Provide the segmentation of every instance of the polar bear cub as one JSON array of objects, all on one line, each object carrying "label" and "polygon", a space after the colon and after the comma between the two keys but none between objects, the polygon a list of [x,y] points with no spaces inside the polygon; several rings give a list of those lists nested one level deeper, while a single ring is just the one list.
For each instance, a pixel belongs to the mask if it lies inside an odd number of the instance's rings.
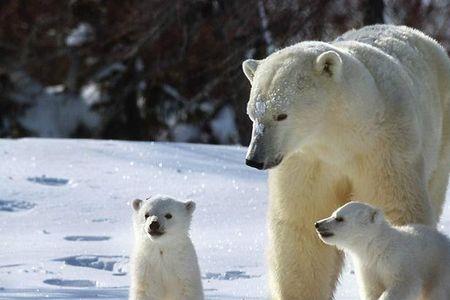
[{"label": "polar bear cub", "polygon": [[132,202],[135,245],[132,257],[132,280],[130,294],[130,299],[135,300],[200,300],[204,298],[199,267],[195,250],[189,236],[189,231],[192,215],[195,208],[195,203],[191,201],[184,203],[165,196],[155,196],[145,201],[137,199]]},{"label": "polar bear cub", "polygon": [[330,217],[316,222],[315,226],[320,238],[324,243],[335,246],[350,253],[354,261],[362,299],[399,300],[416,300],[420,299],[435,300],[450,300],[450,241],[447,237],[430,227],[422,225],[411,225],[396,227],[387,222],[380,210],[366,204],[355,202],[351,202],[336,210]]}]

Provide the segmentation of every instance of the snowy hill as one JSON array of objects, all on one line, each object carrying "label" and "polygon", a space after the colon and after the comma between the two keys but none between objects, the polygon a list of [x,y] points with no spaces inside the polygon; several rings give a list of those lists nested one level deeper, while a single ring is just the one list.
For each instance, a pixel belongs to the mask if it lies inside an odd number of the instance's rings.
[{"label": "snowy hill", "polygon": [[[24,139],[23,140],[0,140],[1,169],[0,177],[0,299],[127,299],[129,280],[128,272],[129,254],[132,246],[131,213],[129,202],[135,198],[145,198],[152,194],[169,194],[182,199],[191,199],[197,202],[197,209],[194,215],[192,237],[198,253],[207,299],[266,299],[266,271],[264,253],[266,239],[265,216],[267,200],[266,173],[244,166],[245,148],[233,147],[181,144],[77,140]],[[357,286],[350,267],[345,270],[338,291],[337,300],[357,299]],[[441,227],[450,234],[450,211],[448,202]]]}]

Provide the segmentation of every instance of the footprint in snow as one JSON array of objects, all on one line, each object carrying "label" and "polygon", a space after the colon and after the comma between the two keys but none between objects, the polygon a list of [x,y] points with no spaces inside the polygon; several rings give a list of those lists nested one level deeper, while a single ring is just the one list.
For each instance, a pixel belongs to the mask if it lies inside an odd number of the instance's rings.
[{"label": "footprint in snow", "polygon": [[10,268],[24,265],[22,264],[10,264],[6,265],[0,265],[0,269],[3,268]]},{"label": "footprint in snow", "polygon": [[95,219],[92,219],[91,222],[95,223],[110,222],[111,222],[111,220],[107,218],[99,218]]},{"label": "footprint in snow", "polygon": [[16,212],[20,211],[27,210],[34,208],[36,204],[29,202],[24,201],[6,200],[0,200],[0,211],[11,212]]},{"label": "footprint in snow", "polygon": [[110,240],[110,237],[108,236],[67,236],[63,238],[68,241],[103,241]]},{"label": "footprint in snow", "polygon": [[67,179],[61,178],[57,178],[47,177],[44,175],[43,175],[39,177],[28,177],[27,180],[31,182],[43,185],[52,186],[61,186],[65,185],[70,181]]},{"label": "footprint in snow", "polygon": [[53,261],[62,261],[67,265],[79,267],[84,267],[98,269],[113,272],[113,276],[121,276],[126,274],[129,258],[125,256],[109,256],[87,255],[80,255],[78,256],[73,256],[56,259]]},{"label": "footprint in snow", "polygon": [[54,278],[56,279],[49,279],[42,281],[45,283],[51,285],[61,286],[68,287],[94,287],[96,286],[96,282],[89,280],[68,280],[60,279]]},{"label": "footprint in snow", "polygon": [[242,271],[233,270],[231,271],[227,271],[224,273],[215,273],[207,272],[203,277],[203,279],[228,280],[245,279],[246,279],[258,277],[260,276],[253,275],[249,275]]}]

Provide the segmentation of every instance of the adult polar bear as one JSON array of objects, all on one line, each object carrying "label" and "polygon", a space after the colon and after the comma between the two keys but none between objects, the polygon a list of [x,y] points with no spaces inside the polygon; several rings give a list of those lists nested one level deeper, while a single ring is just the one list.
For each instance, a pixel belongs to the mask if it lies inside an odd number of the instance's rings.
[{"label": "adult polar bear", "polygon": [[381,208],[393,224],[420,223],[435,225],[442,211],[450,166],[450,61],[444,50],[433,40],[418,31],[402,26],[376,25],[348,32],[331,43],[313,41],[303,42],[281,50],[260,61],[248,60],[243,63],[243,70],[252,85],[247,113],[253,121],[252,138],[247,156],[247,164],[260,169],[269,169],[269,275],[273,299],[327,300],[331,298],[340,272],[342,256],[335,250],[322,244],[316,236],[313,225],[315,220],[325,218],[334,210],[354,197]]}]

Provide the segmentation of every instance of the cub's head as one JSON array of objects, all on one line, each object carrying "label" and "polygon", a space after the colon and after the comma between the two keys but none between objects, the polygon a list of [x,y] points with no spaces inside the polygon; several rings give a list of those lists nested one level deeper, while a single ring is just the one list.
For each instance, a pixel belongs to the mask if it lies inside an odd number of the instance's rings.
[{"label": "cub's head", "polygon": [[341,249],[350,249],[362,243],[372,237],[375,232],[379,229],[382,224],[385,224],[385,220],[383,214],[380,210],[369,205],[357,202],[350,202],[335,211],[330,217],[319,221],[315,223],[316,230],[321,240],[328,245],[334,245]]},{"label": "cub's head", "polygon": [[275,53],[262,60],[249,59],[243,62],[243,70],[251,85],[250,98],[247,107],[247,114],[253,122],[252,136],[246,159],[246,164],[257,169],[267,169],[277,166],[286,157],[300,150],[301,147],[317,138],[326,121],[326,112],[332,109],[332,101],[340,96],[343,62],[340,54],[332,49],[330,45],[320,42],[305,42],[286,48]]},{"label": "cub's head", "polygon": [[135,231],[140,237],[147,238],[152,241],[162,242],[188,235],[192,216],[195,209],[195,203],[191,201],[185,202],[181,202],[166,196],[155,196],[145,200],[136,199],[132,203],[134,214],[133,218]]}]

